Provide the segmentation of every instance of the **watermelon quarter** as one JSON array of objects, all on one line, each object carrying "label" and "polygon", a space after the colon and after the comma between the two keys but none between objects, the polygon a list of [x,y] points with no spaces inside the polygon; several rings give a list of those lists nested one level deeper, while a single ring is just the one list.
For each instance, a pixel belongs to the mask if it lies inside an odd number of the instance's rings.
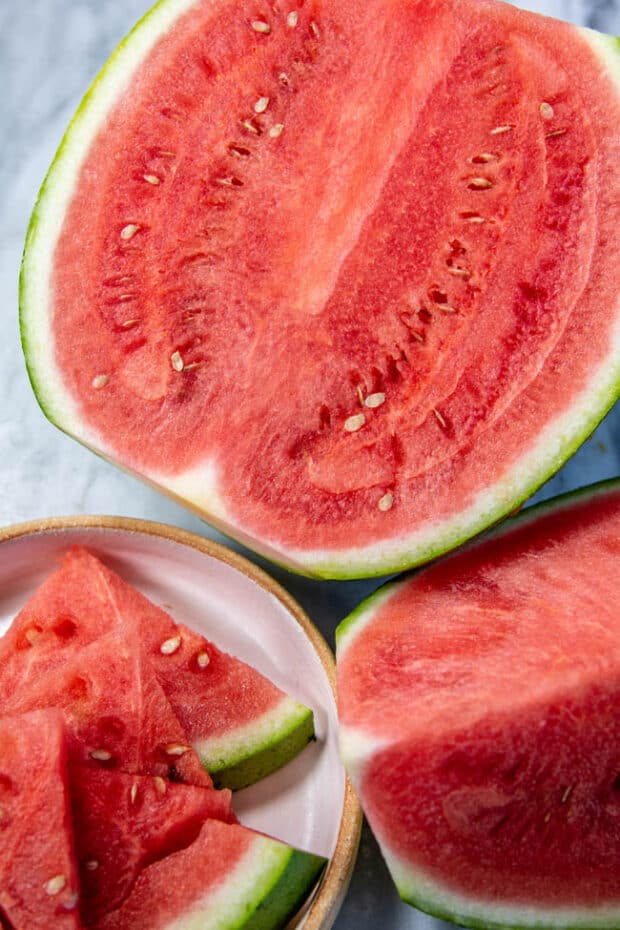
[{"label": "watermelon quarter", "polygon": [[43,710],[24,715],[0,718],[0,925],[15,930],[80,930],[78,910],[78,882],[67,780],[67,756],[62,716],[58,710]]},{"label": "watermelon quarter", "polygon": [[[190,743],[218,786],[237,789],[257,781],[288,762],[314,737],[313,712],[280,690],[254,668],[224,652],[198,634],[173,619],[86,550],[75,547],[65,554],[59,568],[43,583],[20,612],[0,642],[0,699],[8,706],[18,700],[22,708],[30,690],[47,700],[48,686],[41,680],[47,676],[53,686],[60,668],[67,660],[81,670],[85,656],[91,656],[93,673],[100,676],[103,703],[127,704],[121,689],[108,694],[109,664],[99,665],[95,659],[101,638],[110,644],[110,662],[122,667],[122,675],[134,682],[135,702],[141,702],[140,680],[148,681],[153,707],[157,704],[169,728],[175,718],[183,731],[165,742]],[[201,783],[193,764],[193,753],[181,760],[180,773],[186,780]],[[128,735],[139,731],[128,726]],[[120,653],[114,656],[117,641]]]},{"label": "watermelon quarter", "polygon": [[21,280],[21,328],[30,379],[46,416],[86,445],[183,501],[214,524],[280,563],[310,575],[339,578],[378,574],[423,562],[469,538],[515,508],[574,452],[615,400],[620,382],[618,127],[620,112],[617,44],[612,39],[488,0],[295,0],[255,6],[235,0],[161,0],[116,51],[83,101],[42,187],[27,237]]},{"label": "watermelon quarter", "polygon": [[528,510],[483,540],[413,575],[383,587],[338,628],[338,688],[342,754],[401,896],[424,910],[469,927],[617,929],[620,924],[620,611],[620,481],[615,480]]}]

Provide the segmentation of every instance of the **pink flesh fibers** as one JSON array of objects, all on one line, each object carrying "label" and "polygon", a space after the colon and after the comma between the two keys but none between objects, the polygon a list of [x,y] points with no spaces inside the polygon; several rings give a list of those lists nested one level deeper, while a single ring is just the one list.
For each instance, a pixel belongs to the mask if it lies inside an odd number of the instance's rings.
[{"label": "pink flesh fibers", "polygon": [[338,665],[339,713],[342,724],[388,742],[361,772],[361,797],[372,826],[393,852],[440,883],[484,900],[565,906],[599,906],[620,900],[617,864],[620,853],[620,571],[620,492],[617,488],[566,506],[432,566],[398,588],[349,646]]},{"label": "pink flesh fibers", "polygon": [[[521,12],[505,4],[419,3],[390,0],[365,5],[319,0],[304,3],[295,29],[285,23],[292,4],[276,0],[269,15],[270,35],[253,31],[256,8],[224,0],[198,3],[149,54],[87,157],[54,257],[54,324],[57,361],[87,420],[123,463],[146,474],[176,474],[211,457],[217,462],[221,493],[234,520],[253,532],[301,548],[363,545],[456,513],[505,473],[545,426],[565,410],[609,351],[620,274],[614,255],[618,233],[618,164],[611,129],[619,119],[617,99],[591,50],[572,28]],[[360,406],[359,396],[382,392],[387,400],[375,409]],[[342,429],[347,418],[363,412],[367,421],[357,433]],[[388,490],[395,502],[387,513],[376,506]],[[268,96],[267,110],[256,116],[253,104]],[[120,236],[129,223],[139,227],[131,239]],[[103,388],[91,386],[100,373],[110,378]],[[171,361],[177,351],[185,368],[176,372]],[[540,112],[542,102],[552,105],[551,119]],[[268,131],[282,123],[285,129],[275,139]]]},{"label": "pink flesh fibers", "polygon": [[[77,904],[78,879],[73,847],[73,834],[70,816],[67,782],[65,737],[62,716],[58,711],[38,711],[31,714],[0,719],[0,909],[14,930],[79,930],[80,926]],[[48,893],[48,881],[58,877],[58,891],[53,894]],[[61,875],[65,880],[64,886],[60,881]]]}]

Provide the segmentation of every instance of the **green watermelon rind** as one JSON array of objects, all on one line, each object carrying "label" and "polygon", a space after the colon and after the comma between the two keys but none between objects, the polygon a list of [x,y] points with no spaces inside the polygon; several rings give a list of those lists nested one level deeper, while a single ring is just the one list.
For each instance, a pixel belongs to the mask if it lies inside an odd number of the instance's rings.
[{"label": "green watermelon rind", "polygon": [[313,711],[287,696],[274,708],[266,712],[261,718],[222,736],[194,742],[194,747],[203,765],[210,775],[216,787],[223,787],[238,790],[259,781],[285,765],[301,752],[304,747],[315,738]]},{"label": "green watermelon rind", "polygon": [[[606,359],[592,375],[587,386],[564,413],[546,426],[533,446],[512,465],[503,479],[481,493],[468,509],[440,523],[424,527],[411,536],[344,550],[303,550],[283,547],[273,540],[256,541],[228,512],[217,490],[217,476],[208,463],[196,478],[191,470],[181,476],[144,475],[128,466],[119,466],[197,513],[212,525],[278,564],[305,576],[337,580],[379,576],[421,565],[459,546],[521,505],[574,454],[620,397],[620,325]],[[64,386],[54,361],[47,288],[53,263],[53,251],[46,243],[55,242],[70,194],[66,188],[85,153],[83,138],[90,144],[101,121],[154,43],[178,17],[191,8],[197,0],[159,0],[119,45],[90,87],[66,132],[42,186],[29,225],[20,273],[20,327],[22,344],[31,385],[41,409],[53,424],[105,459],[117,465],[113,451],[106,448],[80,416],[78,405]],[[591,47],[620,92],[620,41],[588,29],[575,29]]]},{"label": "green watermelon rind", "polygon": [[[616,908],[555,910],[523,906],[518,904],[498,906],[492,903],[478,902],[474,912],[469,903],[475,899],[465,897],[435,882],[421,870],[416,870],[409,864],[402,864],[390,848],[388,839],[377,834],[382,854],[402,900],[429,915],[474,930],[616,930],[620,924],[620,904]],[[615,477],[550,498],[526,509],[468,544],[467,552],[536,522],[553,512],[568,509],[576,504],[620,491],[620,477]],[[424,573],[424,568],[416,573],[407,573],[380,586],[340,623],[336,629],[337,661],[341,660],[355,640],[389,599],[415,575]],[[364,765],[371,759],[375,748],[381,748],[381,742],[358,728],[348,728],[340,723],[341,756],[354,784],[358,782]],[[460,557],[462,550],[453,554],[447,559]],[[483,917],[486,908],[488,918]]]}]

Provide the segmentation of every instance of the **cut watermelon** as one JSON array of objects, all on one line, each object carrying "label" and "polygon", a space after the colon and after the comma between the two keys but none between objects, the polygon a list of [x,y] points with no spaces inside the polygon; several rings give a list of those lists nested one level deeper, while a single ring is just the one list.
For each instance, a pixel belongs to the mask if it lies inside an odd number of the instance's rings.
[{"label": "cut watermelon", "polygon": [[11,930],[80,930],[77,906],[78,879],[73,846],[73,838],[66,780],[66,762],[65,739],[62,715],[57,711],[41,711],[30,714],[0,719],[0,911]]},{"label": "cut watermelon", "polygon": [[197,837],[206,818],[214,818],[233,823],[229,793],[190,786],[167,783],[162,779],[126,775],[118,772],[100,771],[82,766],[74,766],[71,775],[71,800],[80,878],[80,911],[83,923],[89,926],[111,911],[119,907],[127,897],[138,875],[145,866],[191,844]]},{"label": "cut watermelon", "polygon": [[174,711],[193,746],[218,785],[237,788],[253,783],[291,760],[314,736],[312,711],[290,698],[252,667],[218,650],[216,646],[182,625],[177,627],[171,618],[84,549],[75,548],[65,555],[60,569],[47,579],[24,607],[0,643],[0,698],[8,699],[17,688],[39,678],[48,669],[56,670],[65,653],[76,655],[84,646],[113,631],[129,631],[138,636]]},{"label": "cut watermelon", "polygon": [[258,7],[238,0],[162,0],[118,49],[88,94],[69,129],[42,189],[29,229],[21,279],[21,328],[29,373],[41,406],[52,421],[90,447],[172,494],[227,532],[288,567],[327,578],[369,575],[417,564],[453,547],[514,509],[577,448],[617,397],[620,383],[619,233],[617,128],[620,112],[617,46],[612,39],[488,0],[385,0],[364,4],[335,0],[301,0]]},{"label": "cut watermelon", "polygon": [[151,865],[142,872],[125,904],[96,924],[96,930],[178,930],[275,930],[284,926],[300,907],[325,865],[325,860],[320,857],[293,849],[280,842],[240,826],[211,820],[206,822],[197,840],[187,848]]},{"label": "cut watermelon", "polygon": [[38,708],[55,707],[62,709],[67,727],[70,759],[74,762],[132,773],[150,774],[210,787],[211,779],[198,759],[155,676],[136,635],[116,632],[105,636],[68,657],[58,666],[18,689],[4,700],[4,711],[18,713]]},{"label": "cut watermelon", "polygon": [[402,898],[432,913],[473,927],[610,928],[620,927],[620,748],[620,481],[614,481],[527,511],[487,538],[413,576],[384,587],[341,624],[338,631],[338,685],[342,754]]}]

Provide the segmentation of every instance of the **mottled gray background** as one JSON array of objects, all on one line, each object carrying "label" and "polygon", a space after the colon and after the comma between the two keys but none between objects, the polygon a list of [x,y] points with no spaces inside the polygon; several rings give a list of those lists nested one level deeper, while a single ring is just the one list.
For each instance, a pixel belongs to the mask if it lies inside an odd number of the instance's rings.
[{"label": "mottled gray background", "polygon": [[[17,276],[23,240],[36,192],[67,124],[85,89],[119,40],[148,7],[148,0],[0,0],[0,525],[45,516],[74,513],[113,513],[164,521],[216,538],[198,519],[88,452],[51,426],[41,415],[29,387],[19,344],[17,317]],[[358,863],[349,893],[335,930],[376,930],[379,922],[383,930],[429,930],[443,925],[400,903],[370,832],[365,827]],[[620,409],[611,413],[586,445],[538,495],[542,498],[599,479],[620,474]],[[319,583],[297,578],[279,569],[268,569],[298,598],[332,643],[335,625],[379,582]],[[620,31],[620,4],[612,0],[531,0],[522,6],[619,35]]]}]

